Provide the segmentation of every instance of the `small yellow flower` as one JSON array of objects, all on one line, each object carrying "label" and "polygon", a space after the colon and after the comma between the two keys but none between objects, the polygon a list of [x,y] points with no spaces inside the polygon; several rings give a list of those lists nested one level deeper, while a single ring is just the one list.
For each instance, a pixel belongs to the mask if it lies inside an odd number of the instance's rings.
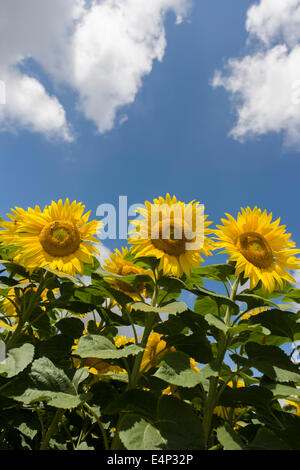
[{"label": "small yellow flower", "polygon": [[[122,276],[135,275],[150,275],[152,278],[152,273],[150,270],[146,270],[140,267],[135,264],[129,259],[130,255],[130,252],[127,247],[122,249],[122,253],[117,249],[110,255],[110,259],[106,260],[103,268],[110,273],[115,274]],[[139,294],[139,293],[146,297],[147,297],[147,293],[145,283],[138,284],[135,288],[131,286],[127,283],[119,279],[112,278],[110,281],[113,286],[117,289],[123,292],[133,299],[137,301],[141,300]]]}]

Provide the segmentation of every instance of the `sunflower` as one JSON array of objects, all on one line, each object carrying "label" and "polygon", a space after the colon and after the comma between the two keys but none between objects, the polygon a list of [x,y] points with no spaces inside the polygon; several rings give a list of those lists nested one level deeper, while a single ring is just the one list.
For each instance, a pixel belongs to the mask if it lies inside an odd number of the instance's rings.
[{"label": "sunflower", "polygon": [[172,199],[168,193],[165,198],[154,199],[153,204],[147,201],[145,203],[145,208],[138,209],[137,213],[144,217],[144,219],[131,221],[137,228],[130,232],[129,242],[133,245],[132,249],[136,256],[155,257],[160,260],[159,268],[166,276],[170,274],[180,278],[184,273],[189,276],[191,268],[198,266],[203,261],[202,254],[209,256],[213,248],[213,242],[206,235],[213,232],[206,227],[211,223],[206,221],[207,216],[203,214],[204,207],[193,201],[188,204],[178,201],[174,195]]},{"label": "sunflower", "polygon": [[140,371],[146,372],[153,367],[157,365],[165,354],[169,351],[175,351],[175,347],[167,348],[167,345],[165,341],[161,339],[163,335],[152,331],[149,336],[140,367]]},{"label": "sunflower", "polygon": [[226,252],[230,255],[230,260],[236,263],[236,275],[243,274],[245,278],[250,278],[250,288],[253,289],[261,281],[263,292],[272,292],[277,288],[283,288],[284,280],[292,282],[296,282],[286,269],[300,269],[299,261],[294,255],[300,253],[300,250],[294,248],[296,244],[290,240],[290,235],[285,232],[285,226],[279,225],[280,219],[272,222],[272,214],[268,214],[256,207],[252,210],[248,207],[245,209],[242,208],[236,220],[230,215],[226,213],[228,220],[222,219],[223,226],[216,226],[220,230],[216,230],[217,237],[216,248],[224,248]]},{"label": "sunflower", "polygon": [[33,209],[30,208],[26,211],[17,208],[10,217],[11,222],[2,222],[0,226],[5,229],[0,232],[0,243],[16,245],[17,249],[12,255],[13,261],[25,267],[31,271],[38,267],[47,267],[73,276],[77,274],[82,275],[84,270],[84,263],[92,264],[94,255],[98,251],[92,244],[98,241],[94,236],[100,227],[101,223],[94,221],[88,222],[90,212],[83,214],[85,206],[75,201],[71,203],[66,199],[65,203],[61,200],[45,207],[43,211],[37,206]]},{"label": "sunflower", "polygon": [[[122,249],[122,253],[117,249],[110,255],[110,259],[104,261],[103,268],[110,273],[115,274],[122,276],[135,275],[148,275],[152,276],[152,272],[150,270],[146,270],[138,266],[131,261],[130,260],[131,254],[127,247]],[[145,283],[139,283],[136,287],[132,287],[127,283],[119,279],[112,278],[110,281],[115,288],[125,293],[134,300],[141,300],[139,294],[139,293],[146,297],[147,297],[147,293]]]}]

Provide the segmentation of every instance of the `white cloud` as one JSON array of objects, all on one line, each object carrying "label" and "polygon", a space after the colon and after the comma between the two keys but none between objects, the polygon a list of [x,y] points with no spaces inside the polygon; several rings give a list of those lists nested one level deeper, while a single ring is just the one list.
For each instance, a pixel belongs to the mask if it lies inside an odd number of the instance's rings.
[{"label": "white cloud", "polygon": [[[99,133],[107,132],[115,126],[118,111],[123,107],[132,103],[142,85],[143,77],[151,72],[154,60],[162,60],[166,46],[164,21],[166,13],[172,11],[176,17],[176,22],[180,23],[188,13],[192,0],[104,0],[100,1],[70,0],[27,0],[23,2],[16,0],[2,0],[0,7],[0,68],[2,76],[7,77],[7,104],[1,108],[0,124],[7,129],[7,120],[10,126],[24,127],[33,131],[59,136],[66,140],[71,140],[72,136],[63,107],[55,96],[50,96],[36,77],[29,77],[21,72],[29,58],[37,62],[52,82],[56,90],[63,85],[68,85],[77,93],[78,99],[77,107],[86,118],[93,121]],[[30,90],[25,99],[21,97],[25,83]],[[13,84],[9,81],[13,76]]]},{"label": "white cloud", "polygon": [[91,9],[84,15],[74,34],[74,59],[73,82],[80,95],[80,107],[87,118],[95,122],[100,133],[110,130],[114,126],[117,111],[123,106],[131,104],[134,100],[142,84],[143,77],[151,72],[154,59],[162,60],[166,45],[164,22],[165,13],[169,10],[173,10],[177,16],[186,14],[189,1],[181,0],[107,0],[99,4],[95,3]]},{"label": "white cloud", "polygon": [[300,0],[261,0],[259,4],[252,6],[248,11],[246,26],[250,39],[255,38],[260,40],[259,47],[256,52],[242,58],[230,59],[226,65],[225,70],[216,72],[212,82],[213,87],[224,87],[232,99],[237,116],[237,121],[230,134],[234,138],[241,141],[249,137],[264,135],[270,132],[283,132],[286,145],[300,147],[300,13]]},{"label": "white cloud", "polygon": [[258,4],[254,5],[248,10],[247,15],[246,29],[251,35],[256,36],[266,44],[269,45],[278,39],[278,37],[285,41],[288,45],[293,46],[297,44],[300,38],[300,31],[299,27],[300,23],[300,4],[299,0],[263,0]]},{"label": "white cloud", "polygon": [[17,126],[33,132],[39,132],[49,137],[60,137],[67,141],[72,141],[73,137],[70,127],[67,123],[65,110],[56,98],[49,95],[41,83],[34,78],[19,73],[15,71],[4,74],[5,83],[9,83],[6,93],[6,101],[7,105],[3,106],[0,115],[0,126],[6,130],[13,129]]}]

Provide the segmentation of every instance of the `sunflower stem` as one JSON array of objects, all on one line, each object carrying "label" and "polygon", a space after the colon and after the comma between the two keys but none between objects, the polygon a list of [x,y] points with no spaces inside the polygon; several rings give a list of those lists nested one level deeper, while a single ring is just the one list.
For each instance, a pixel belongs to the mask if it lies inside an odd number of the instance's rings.
[{"label": "sunflower stem", "polygon": [[34,309],[41,294],[44,288],[44,275],[43,275],[38,288],[35,293],[34,290],[27,307],[23,310],[22,315],[19,315],[18,323],[16,328],[12,334],[8,339],[6,346],[7,348],[11,348],[17,341],[19,337],[22,332],[24,326],[29,320],[33,310]]},{"label": "sunflower stem", "polygon": [[[209,388],[207,397],[205,402],[204,409],[203,424],[204,434],[205,448],[208,448],[211,432],[211,428],[213,413],[219,397],[218,390],[218,385],[220,373],[221,372],[225,356],[227,350],[230,345],[231,337],[229,332],[222,334],[218,350],[217,358],[218,368],[218,376],[210,377],[209,382]],[[234,301],[236,296],[241,277],[240,274],[236,279],[231,289],[230,300]],[[232,310],[230,306],[228,306],[226,311],[225,318],[225,323],[227,327],[231,326],[230,320],[231,318]]]},{"label": "sunflower stem", "polygon": [[49,445],[50,440],[52,436],[56,430],[57,426],[66,410],[64,409],[58,409],[55,414],[53,419],[41,444],[40,449],[41,450],[47,450]]}]

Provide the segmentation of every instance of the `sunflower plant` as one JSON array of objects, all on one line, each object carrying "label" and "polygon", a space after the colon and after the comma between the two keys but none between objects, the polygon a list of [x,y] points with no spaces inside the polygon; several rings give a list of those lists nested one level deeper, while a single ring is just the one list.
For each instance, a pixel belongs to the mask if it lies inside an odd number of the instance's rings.
[{"label": "sunflower plant", "polygon": [[[82,203],[59,200],[44,208],[12,209],[7,221],[0,221],[0,339],[6,352],[0,360],[0,449],[7,450],[203,450],[300,450],[300,376],[298,348],[300,337],[300,292],[292,275],[300,268],[299,251],[279,219],[272,222],[272,214],[257,208],[242,208],[236,217],[229,214],[214,226],[197,202],[184,203],[168,195],[153,200],[138,210],[139,218],[132,224],[137,228],[128,234],[128,245],[114,252],[100,265],[101,246],[97,237],[102,224],[91,219]],[[213,260],[221,253],[223,264]]]}]

